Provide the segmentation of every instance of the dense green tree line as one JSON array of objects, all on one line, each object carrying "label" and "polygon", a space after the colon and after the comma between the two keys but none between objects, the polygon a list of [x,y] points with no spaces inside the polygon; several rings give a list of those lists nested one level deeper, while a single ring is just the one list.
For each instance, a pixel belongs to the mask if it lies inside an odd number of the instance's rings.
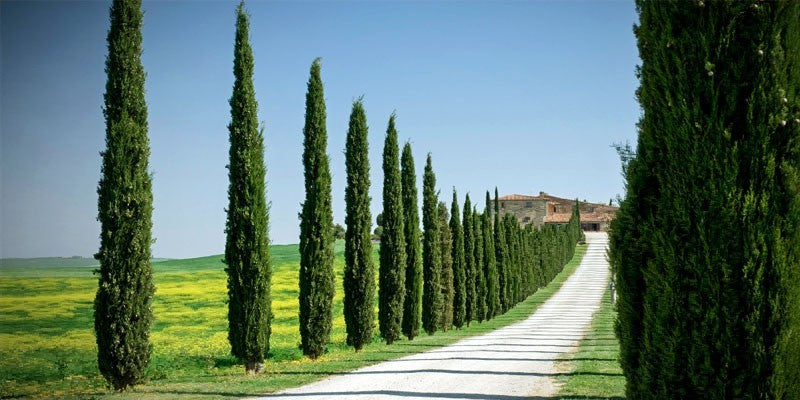
[{"label": "dense green tree line", "polygon": [[[454,189],[450,207],[439,199],[431,154],[427,158],[423,177],[422,220],[424,230],[420,232],[415,169],[410,143],[406,143],[400,156],[395,114],[390,115],[383,150],[383,189],[378,279],[378,333],[389,344],[404,335],[410,340],[419,334],[420,326],[429,334],[486,320],[502,313],[551,280],[571,257],[579,234],[577,216],[566,227],[522,228],[512,215],[502,216],[486,192],[486,209],[480,214],[467,194],[462,212]],[[102,226],[98,293],[94,302],[99,370],[115,389],[123,390],[142,381],[150,356],[149,332],[152,321],[151,303],[154,291],[150,261],[152,198],[148,161],[147,112],[144,100],[144,71],[140,61],[142,16],[140,0],[115,0],[112,6],[106,65],[108,80],[105,97],[106,143],[98,192],[98,218]],[[331,335],[334,296],[333,243],[339,236],[345,239],[344,310],[348,344],[358,350],[373,340],[375,290],[369,188],[368,128],[362,98],[353,102],[345,150],[347,179],[345,227],[333,225],[331,178],[327,146],[326,113],[320,59],[312,62],[307,85],[302,164],[304,168],[305,196],[300,216],[299,323],[302,353],[313,359],[323,355]],[[258,109],[253,81],[254,57],[250,43],[248,17],[241,2],[237,8],[230,124],[229,177],[225,256],[228,279],[228,334],[232,354],[243,363],[248,374],[259,371],[268,352],[272,317],[270,295],[269,215],[265,184],[264,136],[257,119]]]},{"label": "dense green tree line", "polygon": [[800,22],[800,2],[663,2],[637,0],[639,23],[634,29],[641,59],[637,97],[643,109],[635,152],[622,148],[626,196],[612,225],[610,260],[619,295],[616,331],[621,347],[621,363],[626,379],[626,396],[631,399],[734,399],[800,399]]}]

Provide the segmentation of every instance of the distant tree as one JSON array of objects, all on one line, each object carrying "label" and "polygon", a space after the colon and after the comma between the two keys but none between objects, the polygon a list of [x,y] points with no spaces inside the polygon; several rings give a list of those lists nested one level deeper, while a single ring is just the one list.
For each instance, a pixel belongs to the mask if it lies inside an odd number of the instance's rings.
[{"label": "distant tree", "polygon": [[448,331],[452,325],[453,317],[453,301],[454,297],[453,276],[453,260],[452,256],[453,240],[453,236],[449,224],[450,216],[445,202],[440,201],[438,207],[437,215],[439,219],[441,265],[440,284],[442,307],[441,315],[439,325],[444,332]]},{"label": "distant tree", "polygon": [[428,154],[423,181],[423,224],[424,232],[423,255],[423,290],[422,323],[424,329],[429,335],[433,335],[437,329],[442,312],[442,303],[440,287],[440,275],[441,263],[439,222],[437,212],[437,193],[435,188],[436,180],[432,165],[432,157]]},{"label": "distant tree", "polygon": [[499,313],[501,314],[508,310],[509,306],[509,286],[507,280],[507,275],[508,261],[507,256],[508,250],[506,240],[505,230],[501,226],[501,221],[499,207],[499,198],[497,188],[495,188],[494,213],[494,222],[493,227],[495,250],[496,267],[499,287],[498,286],[500,305]]},{"label": "distant tree", "polygon": [[376,225],[379,226],[383,226],[383,214],[381,211],[376,217]]},{"label": "distant tree", "polygon": [[468,289],[468,296],[474,297],[474,302],[467,299],[473,308],[472,317],[468,320],[476,320],[481,322],[490,318],[488,314],[488,305],[490,301],[487,285],[487,273],[484,266],[484,260],[483,231],[481,227],[482,216],[473,208],[471,222],[472,230],[473,254],[472,252],[473,264],[471,269],[473,276],[473,289]]},{"label": "distant tree", "polygon": [[344,226],[338,223],[334,225],[334,237],[336,240],[345,239],[346,234],[346,230]]},{"label": "distant tree", "polygon": [[98,288],[94,304],[94,325],[98,350],[98,364],[101,374],[115,389],[120,391],[141,382],[150,359],[151,349],[149,333],[153,317],[151,306],[154,290],[151,265],[152,191],[151,175],[148,170],[149,145],[145,96],[145,73],[141,63],[142,43],[141,29],[142,21],[141,2],[137,0],[114,0],[110,12],[110,27],[107,38],[108,50],[105,66],[107,79],[103,110],[106,124],[106,149],[102,154],[102,176],[98,186],[98,219],[101,225],[100,248],[95,257],[99,262]]},{"label": "distant tree", "polygon": [[500,299],[500,289],[496,261],[496,256],[493,225],[491,217],[492,215],[492,203],[488,190],[486,193],[486,205],[481,222],[481,228],[483,232],[483,247],[484,253],[483,257],[484,271],[487,289],[487,315],[486,320],[490,319],[497,315],[502,314]]},{"label": "distant tree", "polygon": [[331,190],[331,179],[327,152],[326,115],[322,82],[320,74],[320,60],[316,59],[311,66],[306,101],[303,160],[305,172],[305,189],[306,197],[302,206],[300,232],[299,308],[299,327],[303,353],[314,360],[322,354],[329,339],[332,322],[332,303],[334,295],[334,273],[333,269],[334,249]]},{"label": "distant tree", "polygon": [[254,374],[268,351],[272,317],[270,293],[271,267],[269,252],[268,219],[269,215],[265,192],[265,174],[263,130],[258,128],[257,105],[252,77],[254,68],[254,60],[249,41],[249,19],[241,2],[237,9],[236,34],[234,57],[234,89],[229,102],[231,107],[231,121],[228,126],[230,143],[229,160],[229,180],[225,254],[228,294],[228,337],[233,355],[243,362],[247,373]]},{"label": "distant tree", "polygon": [[454,187],[451,208],[450,229],[452,236],[452,245],[450,248],[452,263],[452,274],[453,296],[452,303],[453,324],[456,328],[460,328],[467,321],[466,306],[466,265],[464,231],[462,225],[456,190]]},{"label": "distant tree", "polygon": [[373,232],[373,235],[375,238],[380,240],[383,234],[383,227],[381,226],[376,226]]},{"label": "distant tree", "polygon": [[464,319],[460,325],[456,324],[457,320],[457,314],[454,310],[454,326],[459,327],[465,324],[468,326],[470,321],[477,319],[477,303],[476,278],[476,274],[474,229],[472,217],[472,204],[468,193],[465,199],[462,220],[462,225],[464,244],[463,248],[464,256],[464,290],[463,294],[464,302]]},{"label": "distant tree", "polygon": [[400,338],[405,290],[405,273],[406,261],[402,193],[399,159],[399,148],[395,123],[395,113],[389,119],[383,154],[383,170],[384,174],[383,191],[383,210],[382,214],[383,230],[380,247],[379,294],[379,326],[381,335],[389,345]]},{"label": "distant tree", "polygon": [[406,260],[405,275],[405,293],[402,328],[404,333],[410,341],[419,334],[422,305],[422,261],[421,257],[418,200],[415,168],[411,146],[408,141],[403,148],[401,157],[402,193],[402,200],[404,216]]},{"label": "distant tree", "polygon": [[344,291],[343,308],[347,334],[347,343],[358,351],[367,343],[371,343],[374,321],[375,273],[372,258],[370,198],[369,193],[370,181],[369,177],[368,132],[366,117],[361,98],[353,103],[346,143],[345,158],[347,177],[347,186],[345,194],[346,212],[345,221],[347,228],[345,242],[345,264],[343,281]]}]

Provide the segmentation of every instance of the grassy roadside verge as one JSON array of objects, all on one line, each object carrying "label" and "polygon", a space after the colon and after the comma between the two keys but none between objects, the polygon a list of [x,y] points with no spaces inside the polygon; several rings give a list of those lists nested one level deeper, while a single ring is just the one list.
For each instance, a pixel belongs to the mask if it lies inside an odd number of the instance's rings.
[{"label": "grassy roadside verge", "polygon": [[606,290],[599,310],[595,313],[589,330],[584,338],[580,342],[578,351],[567,362],[570,372],[564,374],[559,380],[562,385],[557,399],[580,399],[611,400],[624,399],[625,380],[619,365],[619,345],[614,333],[613,326],[616,313],[610,301],[610,292]]},{"label": "grassy roadside verge", "polygon": [[188,376],[183,379],[171,379],[167,381],[154,381],[149,384],[140,386],[131,392],[109,396],[118,399],[147,399],[192,398],[217,399],[258,395],[305,384],[328,376],[342,373],[375,363],[417,353],[453,343],[463,338],[485,333],[521,320],[527,317],[557,291],[578,266],[586,250],[586,245],[579,245],[573,258],[548,286],[541,289],[503,315],[484,323],[472,323],[470,327],[464,329],[439,332],[432,336],[423,335],[411,341],[403,340],[388,346],[376,339],[358,353],[340,343],[330,344],[328,353],[316,361],[305,360],[297,362],[268,362],[266,366],[267,373],[253,377],[248,377],[241,374],[216,375]]}]

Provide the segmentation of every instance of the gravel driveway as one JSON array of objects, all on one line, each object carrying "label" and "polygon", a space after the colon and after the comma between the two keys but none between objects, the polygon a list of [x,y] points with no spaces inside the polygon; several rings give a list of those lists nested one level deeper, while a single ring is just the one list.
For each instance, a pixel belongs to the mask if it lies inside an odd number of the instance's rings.
[{"label": "gravel driveway", "polygon": [[607,234],[587,232],[588,249],[580,265],[557,292],[527,319],[484,335],[465,339],[448,346],[359,369],[343,375],[334,376],[300,387],[286,390],[260,398],[265,399],[356,399],[361,400],[406,399],[448,399],[513,400],[550,398],[559,390],[555,382],[560,373],[557,367],[559,357],[574,350],[597,309],[610,275],[606,255]]}]

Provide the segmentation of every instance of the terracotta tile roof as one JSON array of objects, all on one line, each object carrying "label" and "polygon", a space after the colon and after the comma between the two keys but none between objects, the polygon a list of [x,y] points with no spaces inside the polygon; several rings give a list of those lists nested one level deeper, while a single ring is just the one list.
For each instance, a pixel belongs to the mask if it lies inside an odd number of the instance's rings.
[{"label": "terracotta tile roof", "polygon": [[[565,204],[574,205],[576,199],[569,199],[553,196],[543,192],[542,192],[537,196],[516,194],[512,194],[499,197],[499,201],[531,201],[542,200],[547,201],[547,204],[563,205]],[[595,211],[600,213],[607,212],[615,212],[618,208],[618,207],[600,203],[585,202],[581,201],[581,205],[586,205],[595,206]]]},{"label": "terracotta tile roof", "polygon": [[571,217],[571,213],[558,213],[554,214],[551,214],[546,216],[544,220],[545,223],[568,223]]},{"label": "terracotta tile roof", "polygon": [[525,200],[541,200],[539,197],[535,196],[526,195],[514,194],[510,194],[512,195],[507,195],[499,197],[499,200],[502,201]]}]

